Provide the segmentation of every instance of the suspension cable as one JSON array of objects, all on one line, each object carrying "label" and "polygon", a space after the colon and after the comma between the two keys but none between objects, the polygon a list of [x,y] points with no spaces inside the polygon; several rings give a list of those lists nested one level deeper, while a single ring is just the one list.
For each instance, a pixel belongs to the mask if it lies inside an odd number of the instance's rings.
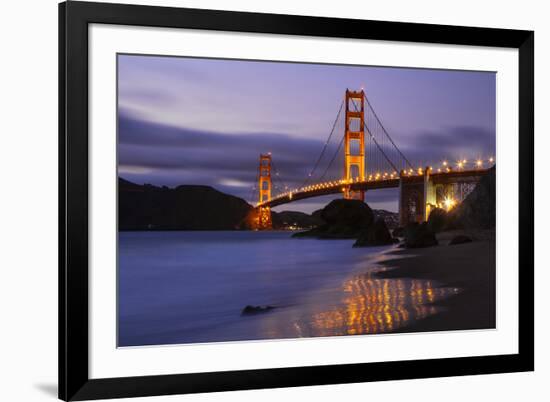
[{"label": "suspension cable", "polygon": [[[383,150],[376,139],[367,127],[367,131],[370,136],[377,147],[385,158],[389,164],[393,167],[394,171],[399,172],[399,171],[392,162]],[[359,110],[354,100],[352,98],[352,102],[357,113]],[[366,127],[365,122],[364,116],[363,115],[362,120],[362,121],[365,127]]]},{"label": "suspension cable", "polygon": [[345,136],[345,134],[344,134],[341,139],[337,148],[327,167],[322,175],[319,180],[322,181],[322,180],[325,176],[330,168],[332,164],[338,155],[343,143]]},{"label": "suspension cable", "polygon": [[282,186],[282,189],[283,191],[288,188],[286,184],[282,179],[280,176],[280,173],[276,167],[276,166],[273,161],[274,160],[271,160],[271,164],[275,173],[275,178],[279,181]]},{"label": "suspension cable", "polygon": [[337,113],[336,117],[334,121],[329,135],[326,141],[320,154],[315,163],[313,168],[308,175],[304,181],[299,188],[302,188],[306,186],[316,170],[327,149],[329,143],[333,134],[341,113],[344,104],[344,100],[342,100]]},{"label": "suspension cable", "polygon": [[256,187],[259,180],[259,173],[257,173],[255,181],[253,186],[252,187],[248,200],[250,200],[251,204],[254,205],[255,203],[254,196],[256,191]]},{"label": "suspension cable", "polygon": [[391,137],[388,133],[381,121],[376,113],[365,93],[364,97],[370,110],[371,110],[378,123],[387,137],[390,141],[393,146],[408,165],[410,169],[414,169],[411,163],[410,162],[396,145]]}]

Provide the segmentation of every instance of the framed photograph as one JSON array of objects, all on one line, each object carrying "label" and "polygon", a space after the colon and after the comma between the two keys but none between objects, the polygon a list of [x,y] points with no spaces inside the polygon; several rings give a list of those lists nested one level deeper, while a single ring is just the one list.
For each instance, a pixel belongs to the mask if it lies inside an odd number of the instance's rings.
[{"label": "framed photograph", "polygon": [[533,240],[534,32],[528,31],[81,2],[73,1],[59,4],[59,397],[65,401],[526,371],[534,370],[534,244]]}]

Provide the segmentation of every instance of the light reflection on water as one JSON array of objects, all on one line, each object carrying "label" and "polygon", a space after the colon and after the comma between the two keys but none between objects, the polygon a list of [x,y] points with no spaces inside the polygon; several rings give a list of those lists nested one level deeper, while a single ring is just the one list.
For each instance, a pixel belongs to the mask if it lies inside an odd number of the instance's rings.
[{"label": "light reflection on water", "polygon": [[[292,239],[287,232],[124,232],[119,234],[118,331],[118,346],[128,346],[197,343],[381,333],[405,329],[416,321],[442,311],[433,302],[457,293],[456,289],[442,287],[433,281],[404,279],[382,279],[374,274],[375,269],[381,269],[377,263],[390,257],[383,255],[393,247],[352,248],[353,240],[323,242],[313,239]],[[245,305],[272,305],[277,307],[266,313],[242,317],[241,312]]]},{"label": "light reflection on water", "polygon": [[459,288],[439,287],[434,281],[414,279],[379,279],[372,271],[367,273],[354,275],[343,283],[341,291],[341,302],[320,311],[313,312],[298,317],[294,316],[293,327],[296,337],[352,335],[385,333],[402,329],[414,322],[435,314],[443,310],[432,303],[446,298],[459,292]]}]

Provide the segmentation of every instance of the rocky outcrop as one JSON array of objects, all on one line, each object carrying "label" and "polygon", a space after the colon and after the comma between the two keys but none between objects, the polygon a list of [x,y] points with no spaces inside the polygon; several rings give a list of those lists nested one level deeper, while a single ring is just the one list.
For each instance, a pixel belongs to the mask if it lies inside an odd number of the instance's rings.
[{"label": "rocky outcrop", "polygon": [[321,212],[320,216],[324,223],[317,227],[308,231],[294,234],[294,237],[311,237],[325,239],[356,239],[374,222],[374,215],[370,207],[360,200],[354,200],[339,199],[331,201]]},{"label": "rocky outcrop", "polygon": [[429,227],[426,221],[420,224],[416,223],[411,223],[405,228],[404,233],[405,240],[404,244],[406,248],[420,248],[434,246],[438,244],[435,234]]},{"label": "rocky outcrop", "polygon": [[353,246],[354,247],[380,246],[394,243],[395,241],[390,233],[386,224],[383,219],[377,219],[374,223],[361,233],[359,237]]},{"label": "rocky outcrop", "polygon": [[392,236],[396,238],[399,237],[403,237],[404,235],[404,228],[400,226],[394,228],[392,232]]},{"label": "rocky outcrop", "polygon": [[392,230],[398,227],[399,225],[399,214],[394,212],[392,212],[382,209],[372,209],[373,212],[375,220],[382,219],[385,223],[388,229]]},{"label": "rocky outcrop", "polygon": [[435,233],[441,232],[447,226],[448,222],[448,218],[447,213],[444,209],[440,208],[434,208],[430,213],[427,223],[429,229]]},{"label": "rocky outcrop", "polygon": [[453,229],[490,229],[495,228],[496,218],[496,167],[492,167],[488,174],[481,178],[473,191],[468,195],[464,201],[449,213],[449,221],[446,228]]}]

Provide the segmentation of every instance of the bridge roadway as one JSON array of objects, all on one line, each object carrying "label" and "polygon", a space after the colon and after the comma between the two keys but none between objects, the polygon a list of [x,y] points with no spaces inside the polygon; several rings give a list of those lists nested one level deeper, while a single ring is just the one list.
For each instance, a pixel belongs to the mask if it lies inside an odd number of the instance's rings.
[{"label": "bridge roadway", "polygon": [[[273,197],[270,201],[259,204],[256,207],[274,207],[296,201],[326,195],[342,193],[345,186],[351,186],[352,190],[363,190],[367,191],[379,189],[392,188],[399,188],[400,178],[407,182],[420,182],[424,180],[424,173],[420,174],[416,172],[413,174],[406,174],[401,177],[397,176],[383,177],[362,181],[355,181],[349,184],[343,180],[339,180],[313,184],[297,190]],[[453,170],[442,172],[430,172],[429,177],[433,184],[447,184],[457,182],[477,182],[481,176],[487,175],[489,169],[480,168],[471,170]]]}]

